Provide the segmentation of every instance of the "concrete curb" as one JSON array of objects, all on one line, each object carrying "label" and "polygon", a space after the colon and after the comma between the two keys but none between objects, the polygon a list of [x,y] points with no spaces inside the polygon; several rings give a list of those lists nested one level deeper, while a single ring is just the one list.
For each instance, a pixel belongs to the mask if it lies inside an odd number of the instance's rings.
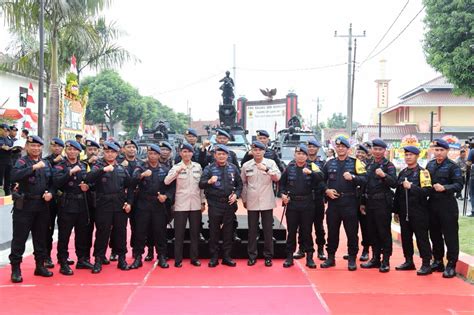
[{"label": "concrete curb", "polygon": [[[460,275],[466,278],[469,282],[474,282],[474,256],[461,252],[460,252],[458,261],[456,267],[456,272]],[[400,226],[396,224],[392,224],[391,229],[392,227],[392,239],[401,243],[401,237]],[[413,237],[414,247],[418,251],[415,239]]]}]

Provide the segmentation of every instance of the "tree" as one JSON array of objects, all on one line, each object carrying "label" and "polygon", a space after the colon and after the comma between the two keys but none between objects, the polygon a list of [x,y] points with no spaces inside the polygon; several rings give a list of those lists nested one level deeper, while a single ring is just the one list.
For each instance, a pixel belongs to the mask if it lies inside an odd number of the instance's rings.
[{"label": "tree", "polygon": [[466,0],[459,0],[455,1],[445,0],[424,0],[426,11],[425,22],[427,30],[425,34],[424,45],[424,49],[427,61],[430,65],[445,76],[450,82],[454,84],[456,93],[460,94],[464,93],[470,96],[474,96],[474,5],[472,1]]},{"label": "tree", "polygon": [[329,118],[328,119],[326,123],[328,129],[329,128],[338,129],[342,129],[346,127],[346,123],[347,117],[341,113],[333,113],[333,115]]},{"label": "tree", "polygon": [[[97,68],[121,65],[132,57],[129,53],[112,42],[120,34],[111,23],[107,25],[103,19],[93,20],[97,13],[112,2],[109,0],[52,0],[45,2],[45,22],[44,26],[46,42],[45,53],[45,65],[46,81],[48,85],[49,135],[53,136],[58,134],[59,88],[59,77],[65,74],[69,66],[72,53],[79,55],[78,61],[79,71],[88,66]],[[0,7],[3,11],[5,20],[18,41],[13,46],[18,49],[13,54],[18,62],[9,66],[24,74],[39,77],[39,45],[36,41],[39,23],[39,1],[33,0],[18,0],[12,1],[0,0]]]},{"label": "tree", "polygon": [[95,77],[86,78],[83,83],[81,88],[87,89],[89,94],[89,99],[86,114],[86,119],[98,124],[102,123],[106,125],[108,131],[114,136],[114,126],[121,121],[126,121],[130,115],[137,123],[139,118],[144,112],[142,107],[138,107],[140,96],[137,89],[133,88],[130,84],[124,81],[116,71],[107,70],[102,72]]}]

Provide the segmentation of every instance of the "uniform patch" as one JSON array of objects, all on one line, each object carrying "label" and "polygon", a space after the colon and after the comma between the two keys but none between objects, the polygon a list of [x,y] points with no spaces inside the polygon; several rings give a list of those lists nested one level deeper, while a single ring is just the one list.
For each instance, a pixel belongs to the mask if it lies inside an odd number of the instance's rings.
[{"label": "uniform patch", "polygon": [[319,172],[321,171],[319,167],[314,163],[311,163],[311,170],[314,172]]},{"label": "uniform patch", "polygon": [[358,159],[356,159],[355,168],[358,175],[366,174],[366,167],[365,163]]},{"label": "uniform patch", "polygon": [[429,187],[433,187],[432,186],[430,174],[428,170],[423,170],[421,171],[420,172],[420,184],[421,188]]}]

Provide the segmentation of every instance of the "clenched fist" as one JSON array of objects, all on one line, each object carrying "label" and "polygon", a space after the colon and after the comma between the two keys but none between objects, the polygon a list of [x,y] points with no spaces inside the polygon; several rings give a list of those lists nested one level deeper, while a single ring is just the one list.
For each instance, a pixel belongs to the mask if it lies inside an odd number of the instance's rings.
[{"label": "clenched fist", "polygon": [[152,175],[152,171],[148,169],[149,170],[147,170],[142,173],[141,174],[142,179],[144,177],[148,177]]},{"label": "clenched fist", "polygon": [[348,172],[345,172],[343,175],[344,179],[348,181],[352,181],[353,179],[352,174]]},{"label": "clenched fist", "polygon": [[384,171],[380,168],[377,168],[375,172],[376,175],[382,178],[386,177],[386,175]]},{"label": "clenched fist", "polygon": [[114,170],[114,166],[112,165],[106,165],[108,166],[104,167],[103,171],[104,169],[104,172],[108,173],[106,172],[112,172]]},{"label": "clenched fist", "polygon": [[213,176],[208,180],[208,184],[212,185],[213,184],[217,182],[218,178],[217,176]]},{"label": "clenched fist", "polygon": [[81,167],[77,165],[75,166],[70,170],[69,174],[72,175],[73,175],[81,171]]},{"label": "clenched fist", "polygon": [[43,161],[39,161],[39,162],[33,165],[33,170],[35,170],[43,168],[46,166],[44,162]]},{"label": "clenched fist", "polygon": [[303,173],[307,175],[309,175],[313,172],[311,170],[305,167],[304,169],[303,167]]}]

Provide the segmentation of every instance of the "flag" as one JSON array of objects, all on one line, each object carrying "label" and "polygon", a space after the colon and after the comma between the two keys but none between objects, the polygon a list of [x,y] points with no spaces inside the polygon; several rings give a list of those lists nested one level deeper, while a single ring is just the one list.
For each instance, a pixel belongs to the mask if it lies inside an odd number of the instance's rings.
[{"label": "flag", "polygon": [[274,128],[274,138],[276,138],[277,132],[277,122],[275,119]]},{"label": "flag", "polygon": [[143,131],[142,120],[140,120],[139,126],[137,132],[139,137],[142,137],[143,135]]},{"label": "flag", "polygon": [[24,128],[31,130],[35,130],[37,129],[38,117],[35,113],[33,113],[32,109],[35,105],[35,102],[33,97],[34,93],[34,91],[32,83],[30,81],[29,85],[27,99],[27,105],[23,110],[23,117],[20,121],[24,123]]},{"label": "flag", "polygon": [[76,58],[74,54],[73,54],[71,58],[70,72],[76,74],[76,75],[78,74],[77,71],[77,67]]}]

